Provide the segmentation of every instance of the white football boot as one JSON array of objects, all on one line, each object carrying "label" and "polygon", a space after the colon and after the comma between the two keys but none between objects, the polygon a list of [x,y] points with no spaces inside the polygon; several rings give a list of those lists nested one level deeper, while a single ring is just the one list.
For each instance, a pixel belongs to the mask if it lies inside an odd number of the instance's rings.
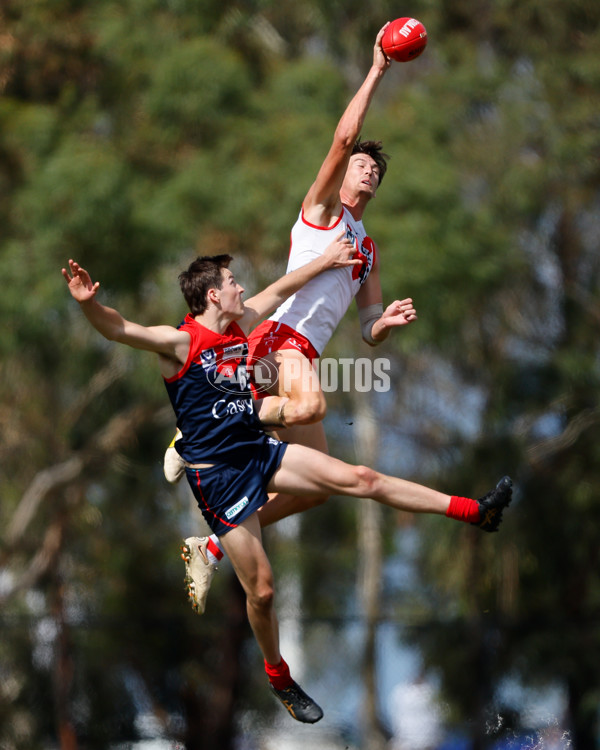
[{"label": "white football boot", "polygon": [[207,596],[214,573],[217,569],[217,565],[209,561],[207,553],[208,537],[197,537],[193,536],[186,539],[181,547],[182,552],[181,556],[185,563],[186,576],[185,581],[187,585],[188,595],[193,609],[199,614],[204,614]]},{"label": "white football boot", "polygon": [[164,455],[163,465],[163,469],[165,477],[169,483],[176,484],[182,478],[185,473],[185,465],[181,457],[175,447],[175,442],[182,437],[182,433],[178,429],[175,435]]}]

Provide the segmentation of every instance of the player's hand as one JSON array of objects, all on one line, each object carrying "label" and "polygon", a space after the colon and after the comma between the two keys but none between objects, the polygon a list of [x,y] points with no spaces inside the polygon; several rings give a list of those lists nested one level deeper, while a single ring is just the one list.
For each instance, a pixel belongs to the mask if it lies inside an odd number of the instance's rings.
[{"label": "player's hand", "polygon": [[100,285],[99,282],[93,283],[88,272],[84,269],[75,261],[69,259],[69,272],[63,267],[62,274],[68,284],[69,290],[74,299],[80,303],[88,301],[94,297]]},{"label": "player's hand", "polygon": [[388,328],[406,325],[417,320],[417,314],[413,304],[413,300],[409,298],[400,301],[396,300],[385,309],[380,320],[384,327]]},{"label": "player's hand", "polygon": [[383,51],[381,44],[382,39],[385,31],[390,22],[387,22],[379,31],[375,41],[373,59],[373,66],[383,71],[387,70],[391,66],[391,61]]},{"label": "player's hand", "polygon": [[323,253],[323,257],[326,268],[340,268],[362,264],[362,260],[353,258],[356,252],[356,247],[354,243],[345,236],[345,231],[342,231],[333,242],[329,244]]}]

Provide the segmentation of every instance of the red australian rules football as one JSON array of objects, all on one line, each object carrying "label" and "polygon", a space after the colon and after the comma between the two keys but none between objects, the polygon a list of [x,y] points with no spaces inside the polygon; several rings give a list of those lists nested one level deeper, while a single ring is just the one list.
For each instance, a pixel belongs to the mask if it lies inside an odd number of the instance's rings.
[{"label": "red australian rules football", "polygon": [[384,53],[390,58],[399,62],[405,62],[413,60],[423,52],[427,44],[427,32],[423,24],[415,18],[404,17],[392,21],[386,29],[381,42]]}]

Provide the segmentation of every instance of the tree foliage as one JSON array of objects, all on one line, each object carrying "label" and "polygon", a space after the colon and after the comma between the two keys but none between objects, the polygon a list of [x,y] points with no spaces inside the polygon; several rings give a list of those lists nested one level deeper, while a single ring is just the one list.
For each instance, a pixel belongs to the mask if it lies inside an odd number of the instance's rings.
[{"label": "tree foliage", "polygon": [[[148,354],[118,351],[91,332],[66,294],[59,270],[73,256],[101,281],[104,299],[141,323],[178,322],[185,312],[176,285],[177,271],[199,253],[232,252],[249,292],[284,271],[290,225],[328,147],[337,118],[369,66],[375,31],[398,10],[387,0],[374,2],[158,0],[7,0],[0,9],[0,194],[1,354],[2,603],[2,744],[30,750],[59,735],[64,747],[105,747],[109,741],[134,736],[142,698],[170,736],[183,735],[189,749],[209,735],[220,750],[232,744],[241,684],[252,684],[241,649],[247,635],[236,587],[223,575],[210,602],[215,616],[200,621],[184,610],[175,548],[194,521],[186,498],[163,485],[160,460],[173,428],[160,380]],[[417,63],[393,66],[376,95],[363,134],[383,140],[391,166],[365,223],[381,249],[385,299],[414,297],[420,321],[375,352],[394,361],[393,392],[379,399],[383,467],[453,492],[482,493],[503,473],[513,474],[518,490],[500,535],[489,539],[441,519],[422,519],[421,582],[429,596],[414,594],[415,610],[439,623],[414,631],[428,662],[439,668],[458,717],[468,716],[478,695],[481,744],[486,702],[504,677],[565,685],[576,747],[597,747],[598,547],[593,531],[599,518],[598,435],[599,139],[600,9],[589,0],[479,3],[427,0],[412,10],[429,28],[429,47]],[[351,591],[355,541],[350,511],[334,502],[308,515],[303,545],[320,542],[324,527],[335,587],[313,556],[302,564],[307,606],[331,617]],[[362,355],[353,311],[349,314],[326,354]],[[335,428],[350,407],[341,394],[331,394],[328,427],[341,454],[350,450]],[[223,677],[218,698],[205,687],[218,666]],[[285,567],[285,545],[273,537],[273,551]],[[164,717],[182,717],[179,728]]]}]

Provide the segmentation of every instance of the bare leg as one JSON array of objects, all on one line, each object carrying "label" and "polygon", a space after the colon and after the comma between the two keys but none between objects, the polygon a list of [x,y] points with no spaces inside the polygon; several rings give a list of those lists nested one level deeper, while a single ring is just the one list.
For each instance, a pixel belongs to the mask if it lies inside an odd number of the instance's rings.
[{"label": "bare leg", "polygon": [[323,717],[323,711],[299,686],[291,677],[288,666],[282,658],[279,647],[279,626],[273,605],[274,593],[274,585],[271,567],[261,542],[261,531],[256,512],[235,528],[221,536],[221,542],[246,593],[248,619],[265,660],[265,671],[269,679],[272,692],[281,702],[294,719],[306,723],[315,723]]},{"label": "bare leg", "polygon": [[310,448],[298,445],[290,445],[284,455],[281,465],[272,478],[268,488],[269,492],[278,491],[296,494],[331,494],[370,498],[395,509],[415,513],[445,514],[450,504],[450,496],[416,483],[382,474],[364,466],[354,466]]},{"label": "bare leg", "polygon": [[267,392],[271,395],[259,403],[259,415],[264,424],[269,425],[280,424],[280,408],[283,402],[285,425],[289,427],[296,425],[306,425],[321,421],[326,413],[326,401],[320,385],[317,371],[306,357],[299,351],[291,349],[278,351],[264,357],[255,367],[260,367],[260,362],[264,362],[272,373],[276,367],[278,377]]},{"label": "bare leg", "polygon": [[[312,496],[305,496],[278,492],[270,495],[268,501],[258,512],[260,523],[263,528],[288,516],[305,511],[324,503],[328,499],[328,494],[319,494]],[[298,425],[277,431],[277,437],[285,442],[308,446],[328,455],[327,442],[323,426],[321,422],[309,425]]]},{"label": "bare leg", "polygon": [[[271,395],[259,401],[258,407],[260,419],[267,424],[276,423],[283,404],[286,428],[278,428],[276,434],[279,439],[285,442],[309,446],[328,455],[328,447],[324,429],[321,421],[325,415],[326,407],[324,394],[321,389],[316,370],[305,356],[296,350],[280,350],[265,357],[271,373],[277,367],[278,378],[269,391]],[[304,511],[322,504],[327,500],[328,494],[319,494],[312,496],[302,496],[286,493],[270,494],[268,502],[258,511],[261,526],[265,527],[286,517]]]},{"label": "bare leg", "polygon": [[219,538],[233,566],[237,576],[246,594],[248,618],[256,639],[265,659],[271,664],[277,664],[282,660],[279,648],[279,631],[277,617],[273,606],[274,594],[274,582],[270,564],[262,544],[260,526],[256,513],[237,527]]}]

